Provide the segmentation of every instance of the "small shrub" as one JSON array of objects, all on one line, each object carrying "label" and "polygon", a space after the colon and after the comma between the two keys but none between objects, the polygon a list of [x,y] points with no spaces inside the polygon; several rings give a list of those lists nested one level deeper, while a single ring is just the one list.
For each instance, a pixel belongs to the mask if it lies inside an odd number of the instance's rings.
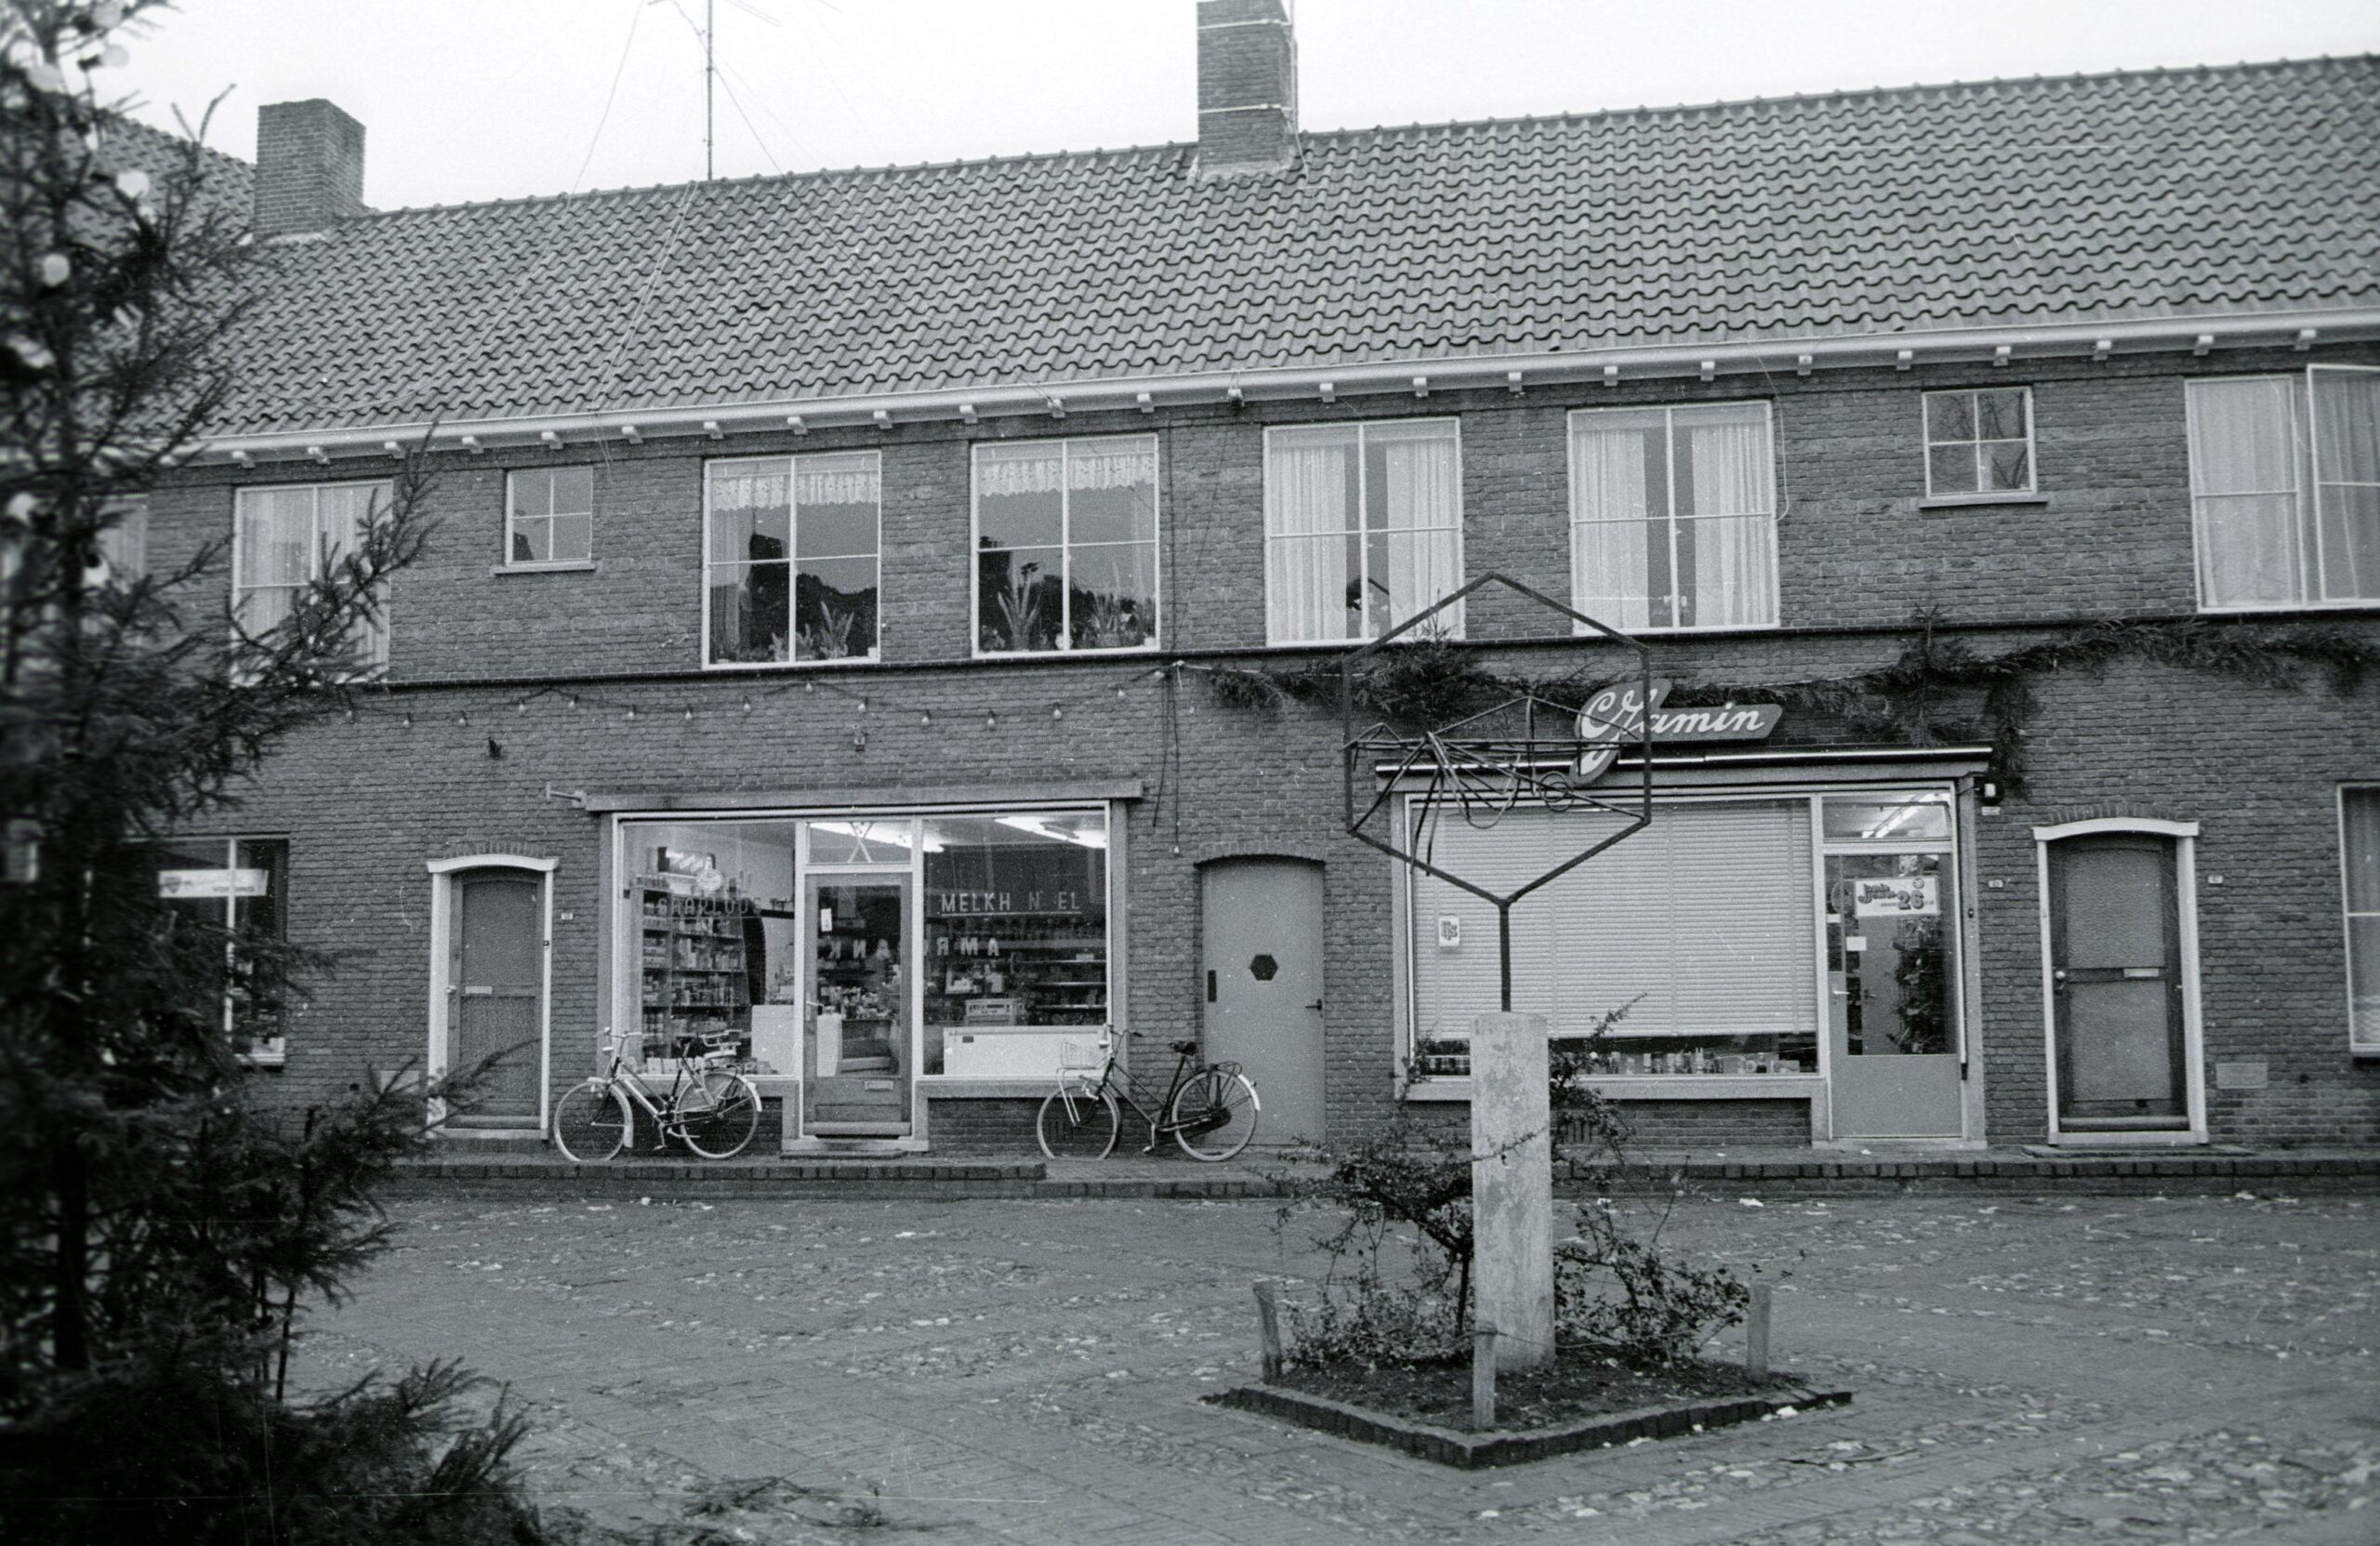
[{"label": "small shrub", "polygon": [[1630,1364],[1667,1364],[1689,1359],[1719,1330],[1742,1322],[1751,1289],[1726,1268],[1700,1269],[1686,1265],[1658,1249],[1657,1238],[1640,1238],[1628,1232],[1608,1198],[1598,1198],[1577,1210],[1580,1235],[1554,1249],[1555,1322],[1558,1341],[1604,1343]]}]

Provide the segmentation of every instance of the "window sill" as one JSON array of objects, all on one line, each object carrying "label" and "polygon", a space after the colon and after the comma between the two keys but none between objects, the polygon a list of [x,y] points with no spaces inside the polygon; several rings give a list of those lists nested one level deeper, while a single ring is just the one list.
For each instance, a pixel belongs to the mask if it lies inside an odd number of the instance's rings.
[{"label": "window sill", "polygon": [[839,657],[827,660],[730,662],[704,662],[702,668],[705,672],[798,671],[879,666],[883,663],[879,654],[872,653],[866,655]]},{"label": "window sill", "polygon": [[[1588,1087],[1600,1094],[1621,1100],[1663,1099],[1713,1100],[1718,1099],[1808,1099],[1826,1084],[1823,1075],[1686,1075],[1596,1076],[1587,1080]],[[1415,1103],[1468,1103],[1471,1098],[1471,1080],[1466,1077],[1441,1077],[1408,1085],[1403,1099]]]},{"label": "window sill", "polygon": [[242,1066],[250,1068],[277,1069],[285,1065],[286,1054],[284,1050],[237,1053],[235,1058]]},{"label": "window sill", "polygon": [[497,576],[545,574],[575,573],[600,573],[600,561],[587,561],[500,564],[491,567],[491,574]]},{"label": "window sill", "polygon": [[1975,507],[2011,506],[2021,507],[2045,507],[2049,502],[2047,496],[2038,493],[1985,493],[1924,497],[1917,502],[1920,510],[1943,510]]},{"label": "window sill", "polygon": [[2202,604],[2197,610],[2201,615],[2224,616],[2268,616],[2304,614],[2333,614],[2346,612],[2380,610],[2380,595],[2367,599],[2319,601],[2309,601],[2239,606],[2213,606]]},{"label": "window sill", "polygon": [[1164,653],[1161,641],[1153,640],[1139,645],[1126,646],[1079,647],[1065,649],[996,651],[974,650],[971,658],[977,662],[1012,662],[1146,655]]}]

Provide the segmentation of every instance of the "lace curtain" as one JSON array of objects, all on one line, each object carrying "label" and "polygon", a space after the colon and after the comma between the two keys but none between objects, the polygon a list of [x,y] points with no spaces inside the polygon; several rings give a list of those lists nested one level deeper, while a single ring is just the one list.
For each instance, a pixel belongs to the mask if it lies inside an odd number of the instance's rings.
[{"label": "lace curtain", "polygon": [[2297,379],[2278,377],[2188,382],[2187,414],[2203,604],[2219,607],[2293,604],[2306,600],[2311,545],[2301,513]]},{"label": "lace curtain", "polygon": [[1063,487],[1079,491],[1155,486],[1157,456],[1154,442],[1137,440],[1121,443],[1086,443],[1016,450],[1003,448],[985,452],[977,464],[978,493],[990,496],[1057,493]]}]

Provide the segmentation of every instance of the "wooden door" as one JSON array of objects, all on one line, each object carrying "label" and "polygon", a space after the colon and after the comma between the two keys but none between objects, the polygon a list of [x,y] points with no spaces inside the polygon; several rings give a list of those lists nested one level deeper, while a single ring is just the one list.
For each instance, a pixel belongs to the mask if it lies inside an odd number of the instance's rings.
[{"label": "wooden door", "polygon": [[455,877],[447,997],[447,1071],[464,1071],[488,1059],[494,1060],[470,1099],[453,1119],[459,1125],[536,1126],[540,1118],[539,1087],[545,1019],[542,877],[509,870],[467,872]]},{"label": "wooden door", "polygon": [[1205,1052],[1211,1060],[1238,1062],[1257,1088],[1262,1104],[1259,1143],[1323,1138],[1325,1130],[1323,926],[1325,896],[1322,865],[1300,860],[1248,859],[1211,863],[1202,872],[1204,951]]},{"label": "wooden door", "polygon": [[2172,839],[2145,833],[2109,833],[2067,839],[2052,844],[2049,854],[2053,1015],[2060,1130],[2187,1129],[2189,1125],[2184,1029],[2184,989],[2178,918],[2175,846]]}]

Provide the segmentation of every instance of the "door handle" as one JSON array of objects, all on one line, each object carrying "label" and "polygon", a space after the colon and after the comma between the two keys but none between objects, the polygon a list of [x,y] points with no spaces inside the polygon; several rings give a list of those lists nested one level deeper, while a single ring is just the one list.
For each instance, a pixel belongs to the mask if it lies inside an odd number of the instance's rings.
[{"label": "door handle", "polygon": [[2062,984],[2068,980],[2068,971],[2062,968],[2055,971],[2053,974],[2055,982]]},{"label": "door handle", "polygon": [[1324,1001],[1321,998],[1304,1006],[1308,1010],[1320,1013],[1324,1008]]},{"label": "door handle", "polygon": [[1209,1003],[1217,1002],[1217,971],[1213,969],[1209,969],[1206,973],[1206,998]]}]

